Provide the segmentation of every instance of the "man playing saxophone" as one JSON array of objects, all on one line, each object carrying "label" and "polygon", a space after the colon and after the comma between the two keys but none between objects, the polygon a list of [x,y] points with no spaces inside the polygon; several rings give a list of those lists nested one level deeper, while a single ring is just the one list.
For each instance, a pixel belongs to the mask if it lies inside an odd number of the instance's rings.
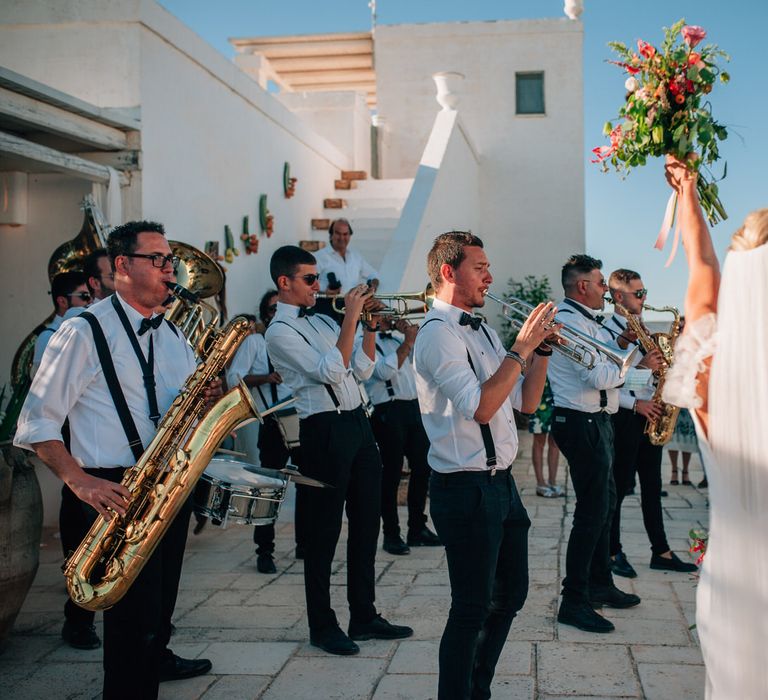
[{"label": "man playing saxophone", "polygon": [[[106,519],[125,515],[130,492],[121,483],[124,474],[154,437],[157,424],[196,367],[194,353],[181,333],[153,312],[168,296],[167,282],[174,282],[176,258],[172,255],[161,224],[143,221],[127,223],[116,228],[109,237],[108,252],[114,275],[116,294],[91,306],[88,313],[63,323],[48,345],[18,422],[15,444],[31,450],[65,483],[65,493],[80,504],[88,527],[100,515]],[[159,680],[173,680],[208,673],[212,664],[206,659],[187,660],[174,655],[167,647],[171,630],[170,620],[176,600],[190,513],[188,505],[182,509],[124,597],[104,613],[103,700],[157,698]],[[67,416],[71,427],[70,450],[63,443],[61,429]],[[209,398],[222,394],[218,379],[206,391]]]},{"label": "man playing saxophone", "polygon": [[[617,493],[617,501],[611,525],[609,549],[613,574],[633,578],[638,575],[622,551],[620,527],[622,502],[633,480],[636,469],[640,481],[643,521],[651,546],[652,554],[650,568],[691,573],[697,569],[694,564],[680,560],[670,549],[664,529],[661,501],[661,464],[663,447],[652,443],[645,431],[647,421],[658,421],[662,415],[662,407],[653,400],[654,388],[650,385],[633,390],[622,387],[619,393],[619,409],[612,417],[615,436],[612,467]],[[638,335],[645,340],[639,344],[644,352],[646,366],[656,367],[656,372],[663,371],[664,361],[661,353],[654,343],[641,318],[647,292],[639,273],[629,269],[617,269],[610,275],[609,286],[616,313],[606,321],[607,328],[615,332],[617,345],[621,347],[638,341]]]}]

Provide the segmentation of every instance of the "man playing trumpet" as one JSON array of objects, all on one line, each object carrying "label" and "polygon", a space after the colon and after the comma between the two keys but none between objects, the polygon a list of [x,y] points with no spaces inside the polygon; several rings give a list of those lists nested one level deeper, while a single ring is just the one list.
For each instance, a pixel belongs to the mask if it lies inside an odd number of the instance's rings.
[{"label": "man playing trumpet", "polygon": [[551,350],[540,345],[553,330],[552,321],[555,310],[551,303],[538,305],[525,321],[511,350],[505,350],[496,333],[471,312],[485,303],[485,294],[493,281],[481,239],[471,233],[455,231],[436,237],[426,265],[437,296],[415,341],[415,362],[418,394],[424,426],[431,443],[428,459],[433,471],[430,482],[431,515],[447,555],[452,601],[439,652],[439,699],[489,698],[495,667],[516,613],[523,607],[528,588],[527,536],[530,522],[509,469],[519,448],[513,408],[532,413],[541,399]]}]

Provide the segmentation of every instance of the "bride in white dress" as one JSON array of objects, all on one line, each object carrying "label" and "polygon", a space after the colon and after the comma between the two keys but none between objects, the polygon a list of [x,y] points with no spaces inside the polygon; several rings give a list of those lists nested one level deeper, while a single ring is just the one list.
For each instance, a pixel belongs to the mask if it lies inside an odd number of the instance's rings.
[{"label": "bride in white dress", "polygon": [[667,374],[663,400],[692,410],[709,482],[710,514],[709,540],[697,592],[697,627],[707,672],[706,697],[710,700],[762,700],[768,697],[768,208],[752,212],[731,240],[721,280],[717,258],[696,195],[696,177],[679,160],[667,157],[667,181],[677,191],[684,245],[690,272],[685,304],[687,325],[676,345],[674,365]]}]

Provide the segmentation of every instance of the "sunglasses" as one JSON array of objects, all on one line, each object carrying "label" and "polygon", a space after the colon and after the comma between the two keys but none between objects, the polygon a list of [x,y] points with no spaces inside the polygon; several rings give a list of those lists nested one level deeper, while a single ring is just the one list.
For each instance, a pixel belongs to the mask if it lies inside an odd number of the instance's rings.
[{"label": "sunglasses", "polygon": [[641,299],[647,296],[648,290],[647,288],[643,288],[630,293],[638,299]]},{"label": "sunglasses", "polygon": [[[299,277],[309,286],[313,285],[320,278],[320,274],[306,274]],[[297,276],[293,276],[294,279]]]},{"label": "sunglasses", "polygon": [[599,286],[603,288],[608,288],[608,284],[604,278],[597,282],[589,278],[583,278],[578,281],[585,281],[589,283],[597,284]]},{"label": "sunglasses", "polygon": [[90,301],[92,297],[89,292],[78,292],[76,293],[72,293],[64,295],[68,298],[76,297],[84,301]]},{"label": "sunglasses", "polygon": [[148,254],[130,253],[124,255],[127,257],[138,258],[142,258],[150,260],[153,266],[161,269],[170,264],[175,269],[178,265],[180,261],[179,256],[170,254],[166,255],[158,254]]}]

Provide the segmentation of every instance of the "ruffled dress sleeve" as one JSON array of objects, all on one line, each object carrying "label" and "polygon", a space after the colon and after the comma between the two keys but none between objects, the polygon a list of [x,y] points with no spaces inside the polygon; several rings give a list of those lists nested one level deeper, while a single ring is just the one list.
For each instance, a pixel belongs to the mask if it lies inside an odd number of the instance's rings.
[{"label": "ruffled dress sleeve", "polygon": [[694,322],[686,325],[684,332],[675,344],[673,363],[666,375],[662,396],[664,402],[683,408],[696,409],[701,407],[702,401],[697,391],[698,375],[706,369],[704,361],[714,353],[717,341],[717,318],[713,312],[701,317]]}]

